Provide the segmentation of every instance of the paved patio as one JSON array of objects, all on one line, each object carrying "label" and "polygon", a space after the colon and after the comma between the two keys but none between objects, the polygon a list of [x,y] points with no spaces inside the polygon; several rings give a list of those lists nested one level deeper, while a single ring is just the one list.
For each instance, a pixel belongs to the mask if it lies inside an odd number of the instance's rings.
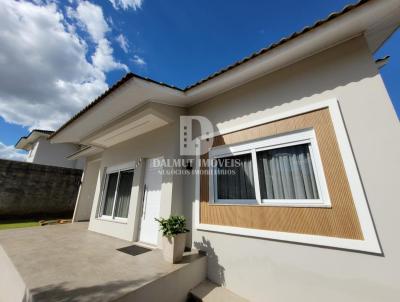
[{"label": "paved patio", "polygon": [[[60,225],[0,231],[0,245],[4,251],[0,250],[0,266],[5,267],[0,272],[0,301],[11,298],[15,301],[67,301],[71,302],[80,301],[184,301],[187,292],[205,278],[206,270],[206,258],[195,252],[186,253],[183,262],[179,264],[170,264],[164,261],[160,250],[155,250],[134,256],[116,250],[133,244],[132,243],[92,232],[87,230],[87,223],[75,223],[67,225]],[[18,274],[22,277],[23,284],[18,284]],[[13,272],[11,266],[19,273]],[[17,293],[22,289],[24,293]]]}]

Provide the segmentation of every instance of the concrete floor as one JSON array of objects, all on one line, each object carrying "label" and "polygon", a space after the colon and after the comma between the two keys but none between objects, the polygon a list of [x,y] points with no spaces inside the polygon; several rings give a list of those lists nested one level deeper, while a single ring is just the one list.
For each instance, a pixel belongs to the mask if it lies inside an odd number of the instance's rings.
[{"label": "concrete floor", "polygon": [[[76,223],[67,225],[59,225],[12,230],[0,231],[0,244],[23,280],[26,290],[24,301],[114,301],[148,284],[191,265],[199,260],[204,262],[196,270],[200,274],[194,282],[205,277],[205,257],[193,252],[185,254],[182,264],[170,264],[164,261],[160,250],[154,250],[134,257],[116,250],[133,244],[132,243],[92,232],[87,230],[87,223]],[[10,276],[0,276],[0,281],[12,282],[11,273],[6,273]],[[6,290],[11,287],[3,283]],[[190,272],[191,277],[198,273]],[[0,301],[3,301],[0,294]]]}]

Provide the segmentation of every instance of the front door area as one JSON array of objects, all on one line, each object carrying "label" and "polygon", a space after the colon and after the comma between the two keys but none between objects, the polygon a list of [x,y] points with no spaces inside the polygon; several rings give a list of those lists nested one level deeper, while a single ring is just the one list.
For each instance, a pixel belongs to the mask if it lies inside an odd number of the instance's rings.
[{"label": "front door area", "polygon": [[144,182],[144,186],[143,199],[141,220],[140,229],[139,241],[145,243],[153,245],[158,245],[158,237],[159,229],[158,224],[155,220],[155,218],[158,218],[160,214],[161,190],[162,181],[161,168],[154,165],[155,159],[147,159],[146,164]]}]

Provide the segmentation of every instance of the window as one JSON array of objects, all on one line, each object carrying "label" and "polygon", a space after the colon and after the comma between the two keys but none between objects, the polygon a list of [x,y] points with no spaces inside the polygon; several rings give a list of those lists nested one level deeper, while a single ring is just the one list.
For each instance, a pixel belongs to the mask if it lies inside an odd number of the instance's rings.
[{"label": "window", "polygon": [[255,199],[254,179],[253,174],[252,158],[250,153],[223,158],[218,162],[217,167],[216,179],[217,189],[217,199],[221,201],[238,200],[241,202],[245,201],[250,202]]},{"label": "window", "polygon": [[219,204],[254,204],[278,206],[330,206],[330,202],[314,131],[310,130],[303,131],[259,140],[238,145],[218,147],[210,151],[210,158],[215,162],[210,179],[210,201]]},{"label": "window", "polygon": [[256,153],[260,186],[261,200],[278,199],[318,199],[318,193],[310,152],[310,144],[302,144],[294,146],[285,147],[262,151]]},{"label": "window", "polygon": [[127,170],[107,171],[106,175],[103,192],[102,206],[100,209],[100,216],[104,218],[120,220],[127,220],[128,214],[129,206],[133,181],[134,171],[133,169],[125,169]]}]

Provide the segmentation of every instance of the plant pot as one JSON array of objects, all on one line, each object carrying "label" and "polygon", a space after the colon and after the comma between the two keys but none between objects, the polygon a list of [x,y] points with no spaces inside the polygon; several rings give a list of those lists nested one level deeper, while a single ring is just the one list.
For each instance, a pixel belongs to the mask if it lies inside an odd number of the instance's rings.
[{"label": "plant pot", "polygon": [[164,259],[168,262],[173,263],[177,263],[182,260],[183,255],[185,247],[186,237],[186,233],[181,233],[179,234],[169,238],[167,237],[163,237],[162,242]]}]

